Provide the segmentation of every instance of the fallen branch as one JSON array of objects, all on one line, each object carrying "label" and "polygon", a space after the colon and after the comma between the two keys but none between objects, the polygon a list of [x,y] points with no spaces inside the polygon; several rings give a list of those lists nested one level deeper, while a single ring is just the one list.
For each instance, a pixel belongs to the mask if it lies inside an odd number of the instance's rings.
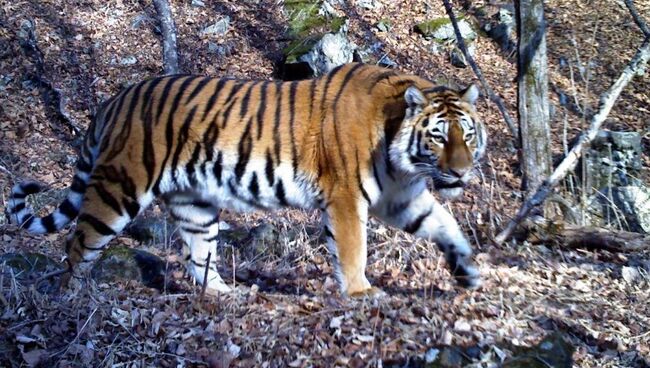
[{"label": "fallen branch", "polygon": [[443,0],[444,5],[447,13],[453,26],[458,46],[461,50],[466,60],[467,60],[475,74],[478,78],[482,86],[487,92],[490,99],[497,107],[501,113],[512,135],[515,148],[520,148],[518,128],[508,113],[500,97],[495,94],[485,79],[481,71],[467,50],[465,43],[460,32],[452,6],[448,0]]},{"label": "fallen branch", "polygon": [[599,110],[591,119],[589,129],[580,136],[577,143],[571,148],[566,157],[557,167],[551,175],[535,190],[533,195],[524,203],[515,216],[508,224],[504,230],[495,238],[495,243],[501,244],[508,239],[521,221],[526,218],[530,211],[544,202],[554,188],[568,173],[574,169],[584,149],[596,136],[602,124],[606,119],[616,100],[624,88],[637,73],[644,68],[650,57],[650,35],[644,41],[639,49],[632,59],[625,68],[619,77],[607,91],[600,96]]},{"label": "fallen branch", "polygon": [[157,13],[162,36],[163,56],[163,70],[166,75],[179,73],[179,67],[177,47],[177,42],[176,29],[169,3],[167,0],[152,0]]},{"label": "fallen branch", "polygon": [[[83,136],[84,130],[67,112],[65,106],[65,98],[59,89],[55,88],[44,76],[45,74],[44,59],[43,54],[38,45],[34,31],[34,23],[31,21],[25,21],[20,25],[20,30],[17,34],[18,41],[23,51],[33,62],[35,71],[27,74],[26,78],[36,85],[41,92],[41,97],[44,103],[51,122],[64,126],[77,137]],[[75,138],[65,137],[64,140],[73,141]],[[60,131],[60,127],[53,127],[55,131]]]},{"label": "fallen branch", "polygon": [[600,249],[615,252],[636,252],[646,250],[650,250],[650,235],[644,235],[639,233],[617,230],[588,227],[584,227],[568,225],[549,234],[549,240],[564,247],[573,248]]},{"label": "fallen branch", "polygon": [[634,20],[646,37],[650,37],[650,29],[645,22],[638,13],[636,9],[632,0],[624,0],[624,1],[630,12]]}]

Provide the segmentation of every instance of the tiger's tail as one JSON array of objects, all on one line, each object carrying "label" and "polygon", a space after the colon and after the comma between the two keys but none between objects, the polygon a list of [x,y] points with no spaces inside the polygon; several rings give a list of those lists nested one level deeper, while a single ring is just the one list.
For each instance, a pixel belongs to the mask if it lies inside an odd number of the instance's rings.
[{"label": "tiger's tail", "polygon": [[43,217],[38,217],[27,205],[26,200],[27,196],[41,192],[43,188],[37,183],[33,181],[28,181],[17,184],[13,187],[6,210],[7,217],[11,223],[17,224],[29,232],[35,234],[41,234],[58,232],[72,222],[78,215],[96,158],[95,154],[99,140],[97,134],[101,134],[101,128],[95,129],[97,123],[103,115],[100,111],[91,123],[80,152],[76,167],[76,172],[69,187],[69,191],[65,200],[51,213]]}]

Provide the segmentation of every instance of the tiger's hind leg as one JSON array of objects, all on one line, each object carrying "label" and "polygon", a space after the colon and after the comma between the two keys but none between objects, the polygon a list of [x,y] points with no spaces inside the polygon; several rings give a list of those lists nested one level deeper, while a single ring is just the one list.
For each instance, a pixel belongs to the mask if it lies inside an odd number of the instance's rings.
[{"label": "tiger's hind leg", "polygon": [[404,187],[392,196],[382,201],[377,207],[373,209],[373,213],[386,222],[424,239],[435,241],[440,250],[444,252],[446,260],[452,274],[460,285],[467,288],[476,288],[480,286],[480,278],[478,270],[474,267],[471,261],[472,250],[467,240],[453,216],[443,207],[427,189],[424,182],[417,182]]},{"label": "tiger's hind leg", "polygon": [[209,200],[202,199],[192,193],[176,193],[165,197],[171,215],[178,227],[181,237],[189,249],[189,257],[187,261],[188,273],[198,282],[202,284],[206,280],[207,288],[213,291],[228,292],[232,289],[222,280],[217,269],[217,243],[219,216],[219,209],[216,204]]},{"label": "tiger's hind leg", "polygon": [[75,273],[84,273],[92,266],[92,262],[99,258],[108,242],[123,230],[126,225],[145,208],[152,202],[154,196],[150,193],[136,194],[134,185],[127,185],[128,190],[125,190],[124,182],[117,182],[96,178],[89,182],[77,221],[76,230],[67,238],[66,245],[67,261]]}]

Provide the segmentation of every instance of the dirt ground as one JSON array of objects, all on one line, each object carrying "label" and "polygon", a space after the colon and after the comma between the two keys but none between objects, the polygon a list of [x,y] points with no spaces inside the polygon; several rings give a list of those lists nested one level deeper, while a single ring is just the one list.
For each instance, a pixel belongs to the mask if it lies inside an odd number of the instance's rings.
[{"label": "dirt ground", "polygon": [[[388,294],[379,300],[351,300],[338,296],[327,251],[319,235],[319,214],[288,209],[272,215],[223,213],[226,223],[245,230],[267,223],[279,232],[276,243],[250,257],[225,246],[220,258],[226,280],[236,285],[234,294],[200,297],[201,290],[183,273],[181,247],[172,230],[166,240],[145,245],[123,236],[111,243],[139,247],[160,256],[168,264],[168,288],[156,290],[134,282],[92,284],[80,291],[43,294],[16,281],[15,275],[1,274],[0,366],[15,367],[127,367],[262,366],[266,367],[389,366],[417,366],[429,348],[441,345],[480,348],[474,359],[475,367],[497,366],[521,346],[533,346],[553,331],[560,331],[576,350],[573,356],[576,367],[647,367],[650,363],[650,276],[645,272],[632,284],[623,277],[624,268],[641,266],[650,259],[649,253],[614,253],[519,242],[496,246],[488,242],[522,203],[516,156],[507,127],[496,107],[484,98],[478,106],[489,132],[490,145],[478,179],[470,186],[461,200],[447,205],[469,234],[485,285],[478,291],[457,289],[435,244],[370,221],[368,279]],[[33,76],[38,74],[61,93],[63,110],[82,132],[97,105],[124,86],[162,71],[161,42],[155,30],[155,11],[149,2],[129,0],[0,1],[0,207],[4,208],[12,184],[32,178],[59,190],[70,185],[80,136],[56,119]],[[599,94],[607,89],[643,40],[622,1],[550,0],[546,2],[554,155],[561,155],[563,134],[574,137],[586,123],[579,112],[596,110]],[[181,66],[185,73],[265,79],[273,79],[286,44],[287,17],[280,1],[206,1],[202,8],[186,0],[171,2],[178,31]],[[412,31],[415,23],[445,15],[441,1],[381,1],[377,9],[338,5],[349,18],[349,35],[362,48],[381,42],[381,52],[397,63],[397,69],[461,85],[477,81],[471,70],[452,67],[446,54],[430,52],[433,42]],[[650,179],[650,79],[647,72],[625,88],[604,128],[643,133],[645,180]],[[475,58],[493,89],[502,97],[512,116],[516,116],[516,64],[484,35],[477,40]],[[68,231],[45,236],[27,235],[0,216],[0,252],[38,252],[58,260],[63,256],[63,240]],[[28,20],[34,23],[35,39],[43,55],[42,71],[20,39]],[[201,30],[228,15],[231,24],[224,36],[202,35]],[[473,1],[468,14],[481,7],[494,12],[495,2]],[[640,13],[650,20],[650,2],[636,1]],[[56,204],[56,195],[46,196],[40,205],[44,211]],[[375,24],[388,17],[393,27],[381,32]],[[559,91],[578,103],[561,106]],[[228,52],[216,54],[209,50],[215,43]]]}]

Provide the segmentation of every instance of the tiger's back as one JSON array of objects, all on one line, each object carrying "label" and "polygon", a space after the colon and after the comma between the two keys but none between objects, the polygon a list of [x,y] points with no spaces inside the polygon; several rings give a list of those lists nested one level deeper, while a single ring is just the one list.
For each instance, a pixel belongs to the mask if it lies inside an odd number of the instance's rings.
[{"label": "tiger's back", "polygon": [[[98,257],[105,244],[157,197],[164,198],[170,213],[179,226],[181,235],[190,249],[190,273],[201,280],[205,267],[209,268],[208,286],[217,290],[227,290],[216,270],[216,257],[206,264],[217,240],[219,208],[227,208],[241,211],[284,207],[319,208],[324,212],[325,230],[338,261],[342,288],[353,293],[371,289],[365,277],[365,220],[370,212],[381,217],[389,204],[384,197],[390,190],[419,191],[424,189],[412,185],[411,174],[398,160],[391,158],[391,149],[402,135],[411,106],[404,93],[410,86],[425,91],[434,85],[423,79],[361,64],[347,64],[318,79],[292,82],[250,81],[190,76],[173,76],[150,79],[129,87],[108,101],[91,124],[82,150],[69,196],[54,214],[35,220],[24,204],[24,197],[39,189],[32,185],[20,185],[15,188],[10,209],[17,221],[33,232],[55,232],[78,216],[77,227],[66,246],[71,264],[90,262]],[[349,219],[354,217],[361,218],[359,225]]]}]

